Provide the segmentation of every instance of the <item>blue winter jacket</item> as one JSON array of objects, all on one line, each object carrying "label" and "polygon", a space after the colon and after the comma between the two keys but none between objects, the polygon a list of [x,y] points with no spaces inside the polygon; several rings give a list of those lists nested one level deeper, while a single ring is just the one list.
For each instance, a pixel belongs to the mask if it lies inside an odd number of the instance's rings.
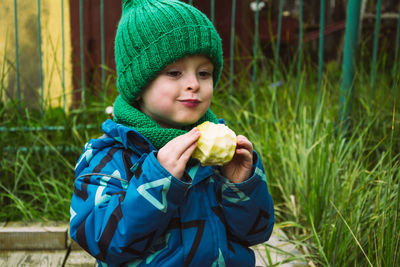
[{"label": "blue winter jacket", "polygon": [[272,232],[274,221],[274,213],[272,200],[268,191],[265,173],[258,155],[254,152],[253,175],[243,183],[237,184],[231,183],[220,174],[218,167],[204,167],[199,165],[197,160],[191,160],[188,164],[184,177],[180,180],[172,176],[157,160],[157,151],[149,141],[135,130],[109,120],[102,124],[103,136],[92,140],[85,145],[84,152],[77,163],[75,186],[71,204],[70,231],[71,237],[84,249],[96,258],[101,266],[255,266],[254,252],[248,247],[268,240]]}]

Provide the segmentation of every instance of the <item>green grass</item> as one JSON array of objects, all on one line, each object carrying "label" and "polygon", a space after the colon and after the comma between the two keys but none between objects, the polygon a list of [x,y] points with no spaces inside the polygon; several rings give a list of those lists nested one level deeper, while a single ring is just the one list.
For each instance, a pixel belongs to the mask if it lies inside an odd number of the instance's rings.
[{"label": "green grass", "polygon": [[18,127],[27,126],[26,130],[6,131],[0,131],[2,157],[0,161],[0,200],[2,208],[0,212],[0,221],[22,220],[26,221],[49,220],[68,220],[69,214],[69,203],[73,188],[75,162],[82,150],[82,144],[92,136],[98,130],[79,128],[76,122],[77,118],[70,114],[71,118],[64,121],[62,116],[54,125],[64,127],[66,130],[41,131],[32,130],[38,127],[40,122],[29,118],[9,118],[13,123],[6,119],[0,126],[7,127]]},{"label": "green grass", "polygon": [[[395,84],[387,72],[378,73],[373,97],[369,85],[369,69],[361,64],[356,78],[355,96],[348,131],[344,131],[338,117],[339,112],[340,72],[338,64],[327,64],[322,91],[318,92],[315,65],[306,64],[300,76],[292,73],[296,68],[291,65],[280,71],[278,79],[284,83],[276,88],[272,86],[271,66],[260,66],[255,97],[251,97],[252,83],[241,75],[236,76],[234,96],[229,96],[229,80],[224,76],[216,91],[212,110],[239,134],[244,134],[250,139],[263,160],[275,205],[276,217],[276,227],[283,229],[295,246],[305,254],[307,260],[318,266],[396,266],[400,259],[400,224],[398,220],[400,208],[399,186],[400,174],[400,139],[398,103],[393,102],[398,96],[391,97],[391,90],[398,87],[399,75]],[[107,118],[102,100],[96,98],[89,100],[87,110],[76,109],[67,114],[58,109],[47,108],[44,119],[38,112],[23,110],[18,114],[16,102],[8,101],[0,107],[0,126],[6,127],[52,125],[62,125],[65,130],[0,132],[2,155],[0,162],[0,221],[22,220],[26,221],[69,220],[69,203],[73,190],[74,166],[85,142],[101,134],[99,128],[88,128],[81,125],[98,125]],[[110,96],[107,103],[112,103],[114,96]],[[26,151],[14,149],[26,147]]]},{"label": "green grass", "polygon": [[[395,266],[400,262],[400,227],[398,221],[400,199],[399,194],[400,169],[399,152],[400,146],[399,113],[390,93],[390,81],[386,75],[380,75],[372,102],[367,77],[360,68],[356,83],[356,98],[353,104],[352,116],[349,120],[349,131],[344,131],[338,119],[339,103],[338,93],[340,88],[337,78],[338,69],[332,69],[332,73],[327,73],[321,99],[319,103],[315,74],[306,71],[300,79],[300,93],[297,99],[295,94],[296,80],[293,76],[285,77],[281,72],[281,78],[285,83],[279,88],[271,88],[271,78],[265,77],[257,86],[254,109],[250,99],[250,90],[245,89],[232,98],[222,90],[217,92],[213,110],[224,118],[236,132],[248,136],[261,155],[266,170],[270,188],[275,204],[277,227],[284,229],[300,250],[309,255],[309,260],[320,266]],[[240,88],[249,88],[245,80]]]}]

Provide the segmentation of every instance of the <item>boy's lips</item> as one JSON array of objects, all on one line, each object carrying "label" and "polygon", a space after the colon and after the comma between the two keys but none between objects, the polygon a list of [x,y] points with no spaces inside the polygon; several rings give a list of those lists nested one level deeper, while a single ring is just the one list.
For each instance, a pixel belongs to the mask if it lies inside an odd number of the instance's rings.
[{"label": "boy's lips", "polygon": [[198,106],[201,102],[200,100],[196,99],[182,99],[178,101],[181,102],[184,106],[189,107],[194,107]]}]

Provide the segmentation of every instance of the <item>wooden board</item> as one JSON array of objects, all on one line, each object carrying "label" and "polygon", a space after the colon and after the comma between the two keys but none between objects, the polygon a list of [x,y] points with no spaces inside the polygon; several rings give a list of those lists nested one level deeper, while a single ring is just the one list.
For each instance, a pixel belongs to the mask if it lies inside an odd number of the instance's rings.
[{"label": "wooden board", "polygon": [[0,267],[15,267],[24,266],[28,267],[32,266],[39,267],[57,267],[62,266],[67,252],[67,250],[51,250],[47,251],[0,251]]},{"label": "wooden board", "polygon": [[[302,254],[290,241],[282,230],[278,229],[274,229],[274,231],[269,240],[263,244],[256,245],[251,247],[255,254],[256,260],[256,267],[265,267],[273,265],[277,265],[283,267],[308,266],[308,264],[303,258]],[[267,247],[266,244],[267,244],[273,247]],[[296,259],[294,258],[299,257]]]},{"label": "wooden board", "polygon": [[69,239],[70,245],[71,250],[84,250],[71,238]]},{"label": "wooden board", "polygon": [[83,250],[76,251],[72,250],[69,255],[66,262],[65,267],[93,267],[97,266],[97,263],[94,257],[93,257],[85,251]]},{"label": "wooden board", "polygon": [[0,227],[0,250],[52,250],[50,249],[58,250],[67,249],[67,236],[68,226],[65,222],[60,224],[54,223],[50,225],[42,223],[30,223],[12,222]]},{"label": "wooden board", "polygon": [[[96,260],[90,255],[79,247],[73,240],[69,238],[68,229],[68,223],[0,223],[0,267],[4,267],[23,266],[27,267],[34,266],[63,266],[72,267],[93,267],[97,266]],[[275,229],[270,239],[266,244],[262,244],[251,247],[254,251],[256,256],[256,266],[267,266],[275,264],[279,264],[284,267],[303,266],[308,265],[301,253],[280,229]],[[266,247],[267,244],[272,247]]]}]

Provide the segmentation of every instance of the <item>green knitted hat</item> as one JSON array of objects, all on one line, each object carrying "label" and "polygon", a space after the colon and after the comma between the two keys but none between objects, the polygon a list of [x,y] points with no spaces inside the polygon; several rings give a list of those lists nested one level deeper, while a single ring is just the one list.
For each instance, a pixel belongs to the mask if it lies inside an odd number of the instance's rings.
[{"label": "green knitted hat", "polygon": [[208,57],[214,65],[213,80],[215,88],[221,74],[223,62],[221,39],[213,25],[204,14],[192,6],[178,0],[125,0],[123,4],[123,12],[118,27],[115,42],[115,55],[117,74],[117,86],[120,94],[114,105],[114,120],[138,131],[142,134],[157,148],[161,148],[170,140],[182,134],[203,121],[210,121],[218,123],[216,116],[209,109],[199,121],[193,125],[189,125],[182,129],[164,129],[148,116],[135,108],[135,102],[143,89],[147,87],[166,66],[182,58],[192,55],[203,55]]},{"label": "green knitted hat", "polygon": [[221,39],[213,25],[205,15],[194,7],[178,0],[125,0],[123,4],[123,12],[118,27],[115,42],[115,55],[117,74],[117,85],[122,98],[129,104],[133,104],[136,98],[147,85],[168,65],[186,56],[198,54],[207,56],[214,64],[213,82],[215,86],[219,79],[223,63]]}]

